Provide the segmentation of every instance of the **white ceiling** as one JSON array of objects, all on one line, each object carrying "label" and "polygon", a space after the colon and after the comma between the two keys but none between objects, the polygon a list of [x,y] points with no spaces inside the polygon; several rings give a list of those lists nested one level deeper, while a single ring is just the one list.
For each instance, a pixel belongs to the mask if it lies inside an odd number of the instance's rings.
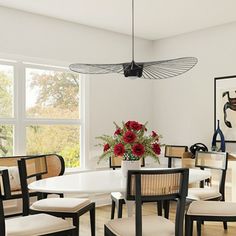
[{"label": "white ceiling", "polygon": [[[152,40],[158,39],[206,28],[236,21],[236,0],[135,0],[135,34],[139,37]],[[131,30],[131,0],[38,0],[0,0],[0,6],[4,6],[22,10],[29,12],[43,15],[104,29],[126,34],[130,34]]]}]

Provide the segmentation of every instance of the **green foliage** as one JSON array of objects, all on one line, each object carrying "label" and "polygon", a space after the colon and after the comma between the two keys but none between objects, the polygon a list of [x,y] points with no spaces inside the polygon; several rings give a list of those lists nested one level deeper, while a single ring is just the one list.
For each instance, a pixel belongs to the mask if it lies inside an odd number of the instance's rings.
[{"label": "green foliage", "polygon": [[13,154],[13,130],[12,126],[8,125],[0,125],[0,156],[9,156]]},{"label": "green foliage", "polygon": [[[57,73],[43,74],[33,74],[32,80],[31,80],[29,85],[31,89],[36,89],[37,93],[36,102],[34,106],[27,110],[27,114],[32,117],[49,118],[66,118],[70,119],[79,117],[79,85],[78,76],[71,73],[67,73],[55,72]],[[57,153],[63,156],[67,167],[78,167],[80,164],[80,145],[79,141],[80,133],[80,127],[75,125],[33,125],[27,128],[27,151],[29,154],[44,153]]]},{"label": "green foliage", "polygon": [[63,156],[65,160],[66,166],[69,167],[75,167],[80,166],[80,158],[79,160],[80,154],[80,148],[79,144],[69,147],[65,147],[60,153],[59,151],[59,155]]},{"label": "green foliage", "polygon": [[27,110],[27,114],[32,117],[49,118],[79,118],[79,84],[78,77],[72,73],[65,73],[59,72],[47,74],[37,74],[32,72],[32,78],[29,85],[29,89],[37,90],[37,96],[35,106]]},{"label": "green foliage", "polygon": [[[12,113],[12,105],[13,107],[12,100],[13,96],[12,95],[13,85],[13,81],[12,74],[6,70],[5,71],[5,67],[4,70],[0,72],[0,117],[2,118],[11,117]],[[0,125],[0,156],[5,156],[12,155],[13,153],[13,129],[11,125]]]},{"label": "green foliage", "polygon": [[12,96],[13,83],[12,85],[13,80],[11,76],[4,73],[0,71],[0,117],[2,118],[6,117],[10,117],[12,114],[12,101],[13,95]]}]

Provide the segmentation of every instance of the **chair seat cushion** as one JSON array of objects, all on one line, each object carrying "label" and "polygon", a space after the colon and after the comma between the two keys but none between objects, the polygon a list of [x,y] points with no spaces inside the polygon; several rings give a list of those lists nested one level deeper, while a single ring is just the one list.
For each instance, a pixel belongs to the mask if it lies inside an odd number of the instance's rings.
[{"label": "chair seat cushion", "polygon": [[[175,234],[175,227],[174,223],[167,219],[166,218],[154,215],[149,215],[147,216],[143,216],[142,219],[142,228],[143,226],[142,232],[142,236],[155,236],[159,235],[164,236],[174,236]],[[130,218],[125,218],[112,220],[107,223],[106,225],[115,235],[124,236],[135,236],[135,218],[133,217],[128,217]]]},{"label": "chair seat cushion", "polygon": [[89,199],[85,198],[47,198],[45,199],[44,199],[37,201],[31,205],[30,209],[33,210],[37,211],[50,212],[76,212],[91,203],[91,202]]},{"label": "chair seat cushion", "polygon": [[218,190],[212,188],[208,188],[206,187],[204,188],[189,188],[188,193],[187,199],[196,200],[206,200],[218,198],[221,198],[222,195],[221,194]]},{"label": "chair seat cushion", "polygon": [[12,219],[6,220],[6,235],[9,236],[35,236],[47,234],[54,232],[57,232],[65,230],[73,229],[74,227],[67,221],[60,218],[45,214],[35,214],[37,215],[32,215],[24,217],[20,217]]},{"label": "chair seat cushion", "polygon": [[115,200],[124,200],[124,196],[123,195],[121,192],[112,192],[111,194],[111,198]]},{"label": "chair seat cushion", "polygon": [[195,201],[191,203],[187,212],[188,215],[192,215],[211,216],[236,216],[236,203],[232,202],[212,201]]}]

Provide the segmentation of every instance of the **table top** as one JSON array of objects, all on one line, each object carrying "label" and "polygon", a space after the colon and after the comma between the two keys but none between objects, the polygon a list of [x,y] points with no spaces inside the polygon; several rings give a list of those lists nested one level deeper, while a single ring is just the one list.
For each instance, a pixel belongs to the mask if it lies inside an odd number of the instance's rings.
[{"label": "table top", "polygon": [[[84,172],[75,174],[59,176],[49,178],[36,181],[28,185],[29,189],[40,192],[61,193],[102,193],[121,192],[125,192],[126,188],[126,180],[123,176],[120,169],[116,170],[112,170],[108,170]],[[211,175],[209,171],[197,169],[189,169],[189,184],[194,183],[209,178]],[[144,168],[147,169],[158,169],[156,168]],[[163,168],[157,168],[160,169],[165,169]]]}]

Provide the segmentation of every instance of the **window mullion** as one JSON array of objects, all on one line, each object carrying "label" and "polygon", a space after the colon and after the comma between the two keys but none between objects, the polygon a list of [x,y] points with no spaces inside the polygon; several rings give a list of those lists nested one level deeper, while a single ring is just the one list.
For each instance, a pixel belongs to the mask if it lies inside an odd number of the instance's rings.
[{"label": "window mullion", "polygon": [[17,121],[15,127],[14,137],[15,139],[15,143],[14,145],[15,149],[14,151],[16,155],[24,155],[26,152],[26,137],[25,116],[25,69],[23,64],[22,63],[18,63],[16,67],[15,82],[16,89],[15,100],[15,106],[14,104],[15,112],[15,116]]}]

